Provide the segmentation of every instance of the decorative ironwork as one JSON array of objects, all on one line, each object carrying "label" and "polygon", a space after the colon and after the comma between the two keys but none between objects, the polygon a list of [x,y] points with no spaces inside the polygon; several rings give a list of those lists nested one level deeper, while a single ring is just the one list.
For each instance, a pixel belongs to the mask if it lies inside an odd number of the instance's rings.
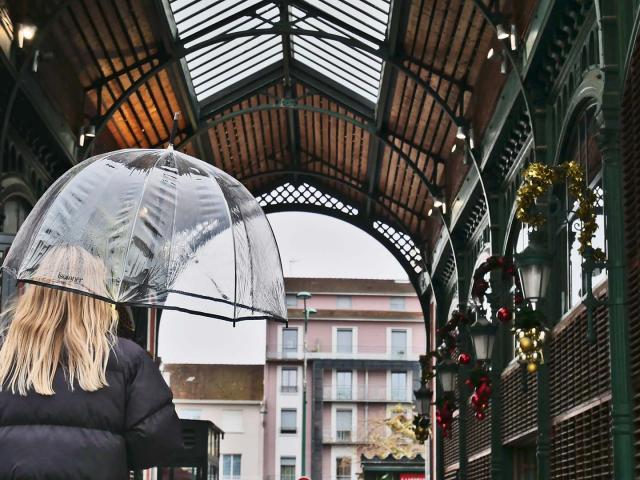
[{"label": "decorative ironwork", "polygon": [[358,216],[358,209],[344,203],[332,196],[324,193],[308,183],[303,183],[296,187],[288,182],[267,193],[259,196],[257,200],[262,207],[269,205],[296,204],[309,205],[314,205],[336,210],[348,215],[354,216]]},{"label": "decorative ironwork", "polygon": [[425,267],[423,257],[415,243],[409,235],[399,231],[387,224],[381,221],[373,221],[373,228],[379,232],[395,245],[396,247],[411,265],[415,272],[419,274],[425,271]]}]

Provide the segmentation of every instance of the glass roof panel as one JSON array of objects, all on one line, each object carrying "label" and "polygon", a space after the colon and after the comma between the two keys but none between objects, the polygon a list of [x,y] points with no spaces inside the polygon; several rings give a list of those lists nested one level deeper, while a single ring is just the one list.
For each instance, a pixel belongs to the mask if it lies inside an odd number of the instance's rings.
[{"label": "glass roof panel", "polygon": [[[378,96],[384,62],[378,57],[358,47],[356,43],[363,44],[376,50],[386,37],[390,12],[390,2],[383,0],[306,0],[306,3],[321,11],[323,15],[312,15],[301,7],[291,9],[290,17],[296,28],[318,32],[318,36],[308,35],[293,35],[293,59],[316,71],[370,101],[376,103]],[[340,39],[322,38],[323,34],[341,37]]]},{"label": "glass roof panel", "polygon": [[[254,8],[261,0],[178,0],[170,4],[180,39],[185,42],[185,47],[189,49],[196,47],[195,51],[186,55],[186,62],[197,100],[201,101],[272,64],[282,60],[283,54],[281,35],[233,35],[247,30],[272,28],[279,19],[280,11],[276,4],[271,3],[258,9]],[[228,35],[219,42],[209,44],[213,39],[223,35]],[[198,44],[203,44],[202,48],[197,49]]]},{"label": "glass roof panel", "polygon": [[[283,60],[282,36],[278,33],[247,32],[281,27],[280,3],[261,0],[174,0],[170,4],[180,41],[189,52],[185,58],[189,75],[198,101],[202,101],[265,68]],[[305,35],[291,34],[293,60],[353,93],[373,103],[377,102],[384,62],[371,52],[379,49],[386,39],[392,0],[300,0],[288,9],[288,17],[292,29],[307,30]]]}]

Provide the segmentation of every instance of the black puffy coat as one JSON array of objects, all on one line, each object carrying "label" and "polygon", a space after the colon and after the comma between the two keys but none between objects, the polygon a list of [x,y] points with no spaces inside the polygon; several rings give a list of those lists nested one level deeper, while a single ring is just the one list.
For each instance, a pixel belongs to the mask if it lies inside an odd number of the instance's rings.
[{"label": "black puffy coat", "polygon": [[86,392],[76,385],[72,392],[61,368],[56,372],[54,383],[55,395],[43,396],[30,391],[26,397],[12,394],[9,390],[0,391],[0,479],[65,479],[118,480],[128,478],[128,470],[144,468],[158,464],[181,445],[180,425],[172,401],[172,395],[154,362],[144,350],[129,340],[119,339],[109,361],[106,374],[109,386],[94,392]]}]

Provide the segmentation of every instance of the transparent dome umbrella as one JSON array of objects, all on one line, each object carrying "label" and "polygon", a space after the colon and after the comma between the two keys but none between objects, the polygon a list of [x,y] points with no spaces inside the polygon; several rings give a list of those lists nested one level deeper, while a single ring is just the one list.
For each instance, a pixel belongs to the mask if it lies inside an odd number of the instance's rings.
[{"label": "transparent dome umbrella", "polygon": [[36,205],[20,229],[4,261],[2,272],[18,281],[69,290],[93,296],[115,304],[173,309],[225,320],[273,319],[285,321],[286,313],[282,268],[276,242],[268,220],[255,199],[240,182],[211,165],[171,149],[161,150],[126,149],[93,157],[70,169],[49,188]]}]

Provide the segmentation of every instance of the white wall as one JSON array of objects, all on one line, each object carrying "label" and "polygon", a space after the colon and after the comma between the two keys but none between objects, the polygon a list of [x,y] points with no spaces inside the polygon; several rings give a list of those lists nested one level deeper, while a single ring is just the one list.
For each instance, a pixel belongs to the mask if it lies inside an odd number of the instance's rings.
[{"label": "white wall", "polygon": [[224,438],[221,442],[220,476],[222,480],[222,454],[241,454],[241,480],[263,480],[263,416],[260,412],[260,402],[246,402],[242,401],[213,403],[209,401],[192,401],[179,399],[174,401],[178,415],[182,418],[194,418],[196,413],[200,420],[210,420],[224,430],[224,410],[242,411],[242,432],[225,431]]},{"label": "white wall", "polygon": [[265,363],[266,329],[265,321],[255,321],[237,322],[235,329],[232,323],[220,320],[187,314],[175,311],[165,310],[162,314],[159,335],[159,355],[164,363],[192,363],[260,365]]}]

